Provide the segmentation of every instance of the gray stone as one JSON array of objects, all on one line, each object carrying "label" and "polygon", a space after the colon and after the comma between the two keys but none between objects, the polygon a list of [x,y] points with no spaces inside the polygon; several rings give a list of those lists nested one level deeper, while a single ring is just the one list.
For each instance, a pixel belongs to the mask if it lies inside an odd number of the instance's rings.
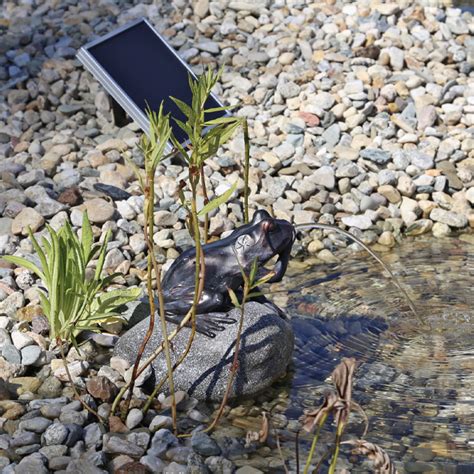
[{"label": "gray stone", "polygon": [[330,166],[322,166],[313,173],[309,179],[315,184],[323,186],[327,189],[332,190],[335,185],[335,176],[334,169]]},{"label": "gray stone", "polygon": [[11,218],[7,217],[0,217],[0,236],[8,235],[6,236],[12,235],[12,224],[13,220]]},{"label": "gray stone", "polygon": [[178,446],[179,442],[177,438],[167,429],[159,429],[154,435],[151,442],[151,445],[147,453],[148,455],[152,455],[158,457],[162,456],[168,449]]},{"label": "gray stone", "polygon": [[28,228],[30,228],[33,233],[37,231],[45,222],[43,216],[34,209],[26,207],[19,212],[13,220],[11,227],[12,233],[16,235],[19,234],[28,235]]},{"label": "gray stone", "polygon": [[360,170],[357,164],[350,162],[349,163],[345,163],[338,165],[337,170],[336,168],[335,176],[339,178],[353,178],[357,176],[360,172]]},{"label": "gray stone", "polygon": [[291,157],[295,152],[294,146],[287,142],[285,142],[280,145],[276,147],[273,151],[281,161],[285,160]]},{"label": "gray stone", "polygon": [[138,426],[141,422],[143,418],[143,413],[140,409],[134,408],[132,408],[129,412],[126,419],[126,426],[131,430]]},{"label": "gray stone", "polygon": [[300,86],[299,86],[295,83],[291,81],[287,82],[284,82],[279,84],[277,88],[277,90],[281,95],[284,99],[289,98],[295,97],[299,94],[300,90]]},{"label": "gray stone", "polygon": [[328,146],[331,147],[335,146],[339,142],[340,136],[340,131],[341,133],[340,126],[336,123],[326,129],[322,135],[322,137],[325,141]]},{"label": "gray stone", "polygon": [[10,447],[14,448],[36,444],[40,441],[39,435],[35,433],[27,431],[24,431],[17,434],[13,437],[10,443]]},{"label": "gray stone", "polygon": [[91,423],[84,428],[84,443],[87,448],[91,448],[98,449],[102,444],[102,437],[105,432],[105,429],[103,425],[99,423]]},{"label": "gray stone", "polygon": [[25,366],[34,365],[40,358],[43,352],[41,348],[40,347],[35,345],[31,345],[31,346],[24,347],[21,351],[22,363]]},{"label": "gray stone", "polygon": [[406,154],[410,160],[411,164],[423,170],[433,168],[434,164],[434,159],[430,156],[424,153],[416,151],[411,151]]},{"label": "gray stone", "polygon": [[221,454],[221,450],[215,440],[210,437],[207,433],[201,432],[194,432],[191,439],[191,445],[194,451],[203,456],[217,456]]},{"label": "gray stone", "polygon": [[379,185],[392,185],[396,184],[397,180],[397,178],[395,172],[391,170],[387,169],[385,170],[381,170],[378,174],[378,181]]},{"label": "gray stone", "polygon": [[[270,385],[285,372],[292,355],[294,337],[289,321],[282,318],[274,310],[255,302],[249,302],[246,306],[239,357],[239,367],[230,393],[231,397],[256,394]],[[197,333],[185,363],[175,375],[175,389],[187,391],[191,395],[199,399],[220,400],[224,394],[233,357],[233,351],[238,324],[226,325],[225,330],[218,333],[212,340],[201,334]],[[137,348],[142,340],[148,327],[148,320],[144,320],[121,337],[114,351],[115,355],[130,361],[135,361]],[[191,329],[184,327],[173,341],[174,350],[172,357],[174,363],[177,357],[186,347]],[[162,340],[160,326],[155,324],[155,330],[143,356],[145,359]],[[159,380],[166,375],[165,359],[161,356],[154,360],[155,378]],[[236,321],[240,320],[240,310],[233,309],[225,316]],[[168,323],[170,333],[175,325]]]},{"label": "gray stone", "polygon": [[332,107],[335,102],[335,99],[330,93],[326,92],[319,92],[312,101],[312,104],[324,110],[326,110]]},{"label": "gray stone", "polygon": [[166,466],[165,462],[156,456],[148,454],[140,458],[140,463],[147,467],[151,472],[155,473],[162,472]]},{"label": "gray stone", "polygon": [[372,161],[378,164],[385,164],[389,161],[391,156],[390,152],[378,149],[372,148],[366,148],[360,152],[360,156],[365,159]]},{"label": "gray stone", "polygon": [[155,432],[162,428],[171,428],[172,426],[172,418],[168,416],[160,415],[158,415],[154,417],[149,426],[149,430],[152,432]]},{"label": "gray stone", "polygon": [[64,443],[68,437],[69,431],[66,426],[61,423],[54,423],[47,428],[43,435],[43,441],[46,446],[51,445],[60,445]]},{"label": "gray stone", "polygon": [[102,224],[110,220],[115,212],[113,205],[103,199],[99,198],[94,198],[84,203],[84,206],[87,211],[91,223]]},{"label": "gray stone", "polygon": [[47,461],[46,457],[39,453],[33,453],[28,456],[24,457],[18,464],[15,468],[15,474],[48,474],[49,472],[46,466]]},{"label": "gray stone", "polygon": [[2,349],[2,356],[5,360],[11,364],[17,364],[17,365],[21,364],[21,354],[20,352],[14,345],[7,342],[8,343],[5,343]]},{"label": "gray stone", "polygon": [[62,385],[60,381],[54,376],[50,376],[45,379],[41,386],[38,390],[38,394],[45,398],[53,398],[61,395],[62,391]]},{"label": "gray stone", "polygon": [[142,447],[134,444],[127,440],[125,436],[114,433],[106,433],[103,438],[103,449],[105,453],[112,454],[126,454],[133,457],[142,457],[145,453],[145,449]]},{"label": "gray stone", "polygon": [[31,418],[20,422],[19,428],[23,430],[30,431],[41,434],[52,424],[52,421],[46,418],[40,417],[34,417],[36,418]]},{"label": "gray stone", "polygon": [[439,208],[434,208],[430,214],[430,219],[436,222],[442,223],[447,225],[451,227],[460,228],[466,227],[468,223],[467,217],[461,214],[451,211],[444,210]]},{"label": "gray stone", "polygon": [[16,348],[20,350],[30,345],[34,344],[34,340],[28,335],[27,334],[17,330],[13,330],[11,334],[12,341]]},{"label": "gray stone", "polygon": [[350,227],[355,227],[362,230],[366,230],[370,228],[372,226],[372,222],[370,218],[368,216],[364,215],[356,215],[352,216],[346,216],[341,219],[344,224]]},{"label": "gray stone", "polygon": [[432,127],[435,123],[438,117],[436,109],[433,105],[424,106],[417,110],[418,129],[422,131],[429,127]]}]

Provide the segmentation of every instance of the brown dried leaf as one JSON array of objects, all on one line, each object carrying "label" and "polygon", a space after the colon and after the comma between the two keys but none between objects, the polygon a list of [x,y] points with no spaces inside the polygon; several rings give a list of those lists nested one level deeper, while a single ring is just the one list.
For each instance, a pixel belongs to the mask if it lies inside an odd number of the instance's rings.
[{"label": "brown dried leaf", "polygon": [[379,474],[398,474],[395,466],[386,452],[382,448],[375,444],[364,440],[352,440],[342,443],[354,446],[353,453],[357,455],[364,455],[373,461],[375,470]]},{"label": "brown dried leaf", "polygon": [[335,417],[336,425],[341,422],[345,423],[349,416],[351,404],[353,377],[357,363],[355,358],[343,358],[341,362],[333,371],[331,377],[339,398],[340,405]]},{"label": "brown dried leaf", "polygon": [[244,446],[249,447],[252,442],[256,442],[263,443],[267,440],[269,433],[269,421],[267,415],[264,411],[262,414],[262,423],[261,428],[259,432],[253,431],[248,431],[246,435],[246,442]]},{"label": "brown dried leaf", "polygon": [[338,402],[338,396],[333,392],[327,392],[324,396],[324,400],[322,405],[318,408],[310,411],[306,411],[302,418],[303,428],[306,432],[311,432],[320,424],[324,417],[333,411],[335,407]]}]

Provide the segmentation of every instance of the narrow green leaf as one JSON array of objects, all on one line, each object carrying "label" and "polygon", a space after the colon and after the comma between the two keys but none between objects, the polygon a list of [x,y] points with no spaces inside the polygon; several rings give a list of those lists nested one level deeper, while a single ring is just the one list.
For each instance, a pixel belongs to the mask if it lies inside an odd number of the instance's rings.
[{"label": "narrow green leaf", "polygon": [[219,196],[215,198],[208,203],[198,212],[198,216],[201,217],[215,209],[229,200],[229,199],[235,191],[237,187],[238,181],[236,181],[228,190]]},{"label": "narrow green leaf", "polygon": [[44,281],[46,280],[45,276],[38,266],[37,266],[33,263],[22,257],[14,256],[3,256],[2,258],[6,261],[10,263],[12,263],[18,266],[21,266],[33,272],[40,278]]},{"label": "narrow green leaf", "polygon": [[193,119],[194,117],[194,113],[191,107],[181,100],[174,97],[170,96],[170,98],[177,106],[185,116],[189,119]]},{"label": "narrow green leaf", "polygon": [[240,308],[241,306],[235,293],[233,289],[229,288],[228,287],[228,291],[231,301],[235,308]]},{"label": "narrow green leaf", "polygon": [[230,117],[224,116],[218,118],[207,121],[203,124],[206,126],[211,126],[216,125],[227,124],[232,123],[232,124],[236,123],[240,124],[241,121],[242,120],[236,117]]},{"label": "narrow green leaf", "polygon": [[258,259],[256,258],[252,261],[249,277],[250,284],[253,284],[254,281],[258,270]]},{"label": "narrow green leaf", "polygon": [[274,272],[268,272],[270,273],[261,278],[251,286],[256,287],[257,287],[262,285],[266,283],[274,276]]},{"label": "narrow green leaf", "polygon": [[82,233],[81,244],[85,263],[87,264],[90,260],[91,250],[93,242],[93,234],[91,225],[88,216],[87,211],[84,211],[82,221]]},{"label": "narrow green leaf", "polygon": [[226,106],[216,107],[207,109],[206,108],[204,112],[207,114],[233,110],[238,107],[236,106],[238,105],[228,105],[230,106]]},{"label": "narrow green leaf", "polygon": [[31,230],[31,228],[28,229],[29,233],[29,236],[33,246],[40,260],[42,268],[41,268],[44,275],[44,279],[46,280],[50,280],[50,275],[48,266],[48,262],[46,256],[44,252],[38,243]]}]

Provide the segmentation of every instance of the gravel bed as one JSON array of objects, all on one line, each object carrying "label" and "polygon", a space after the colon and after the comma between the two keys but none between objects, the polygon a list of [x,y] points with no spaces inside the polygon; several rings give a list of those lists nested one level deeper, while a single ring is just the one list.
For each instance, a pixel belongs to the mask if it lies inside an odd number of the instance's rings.
[{"label": "gravel bed", "polygon": [[[251,144],[250,201],[252,209],[263,208],[294,223],[318,222],[337,225],[384,252],[395,246],[404,234],[419,235],[431,232],[437,238],[474,228],[474,16],[451,8],[424,7],[410,1],[393,3],[285,0],[159,0],[152,3],[128,1],[70,2],[53,0],[18,2],[5,0],[0,17],[0,255],[34,256],[27,234],[28,225],[38,237],[46,234],[46,222],[57,230],[68,218],[76,231],[81,225],[83,211],[87,210],[97,238],[112,230],[105,269],[122,273],[121,286],[144,286],[146,260],[143,233],[143,197],[124,155],[142,165],[137,145],[141,132],[133,122],[120,129],[113,125],[107,94],[75,58],[76,50],[89,40],[143,15],[149,19],[198,74],[208,65],[227,65],[215,92],[225,103],[240,104],[237,113],[249,119]],[[40,311],[35,275],[0,261],[0,469],[5,473],[82,472],[220,472],[257,473],[280,465],[277,456],[262,464],[241,461],[258,448],[229,433],[223,436],[202,433],[214,409],[180,393],[180,428],[194,432],[190,439],[179,440],[170,432],[169,401],[162,395],[144,419],[140,410],[144,386],[135,388],[135,406],[124,423],[113,418],[108,432],[74,399],[57,353],[50,349],[47,324]],[[112,398],[127,376],[128,364],[107,354],[117,337],[102,336],[86,342],[80,354],[72,348],[68,355],[71,373],[85,394],[83,400],[107,416]],[[164,270],[191,242],[176,196],[178,184],[187,174],[181,163],[168,160],[159,167],[156,183],[155,241]],[[241,167],[244,147],[242,134],[237,134],[205,168],[209,195],[221,194],[238,178],[238,193],[242,191]],[[325,262],[333,262],[337,250],[351,244],[333,234],[312,230],[294,246],[295,255],[307,252]],[[214,237],[235,229],[243,220],[240,194],[211,215],[210,234]],[[108,331],[119,335],[121,327],[113,326]]]}]

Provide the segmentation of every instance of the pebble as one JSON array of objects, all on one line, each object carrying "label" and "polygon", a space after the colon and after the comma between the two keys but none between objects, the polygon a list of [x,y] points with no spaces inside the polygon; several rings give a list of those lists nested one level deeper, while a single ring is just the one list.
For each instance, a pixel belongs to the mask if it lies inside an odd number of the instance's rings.
[{"label": "pebble", "polygon": [[457,212],[448,211],[438,208],[434,208],[430,214],[430,218],[437,223],[445,224],[451,227],[458,228],[462,228],[466,226],[468,222],[467,217],[461,214],[455,213]]},{"label": "pebble", "polygon": [[201,432],[194,432],[191,438],[191,445],[194,451],[198,452],[197,453],[207,457],[210,456],[217,456],[221,454],[221,450],[217,444],[207,433]]},{"label": "pebble", "polygon": [[17,214],[11,223],[11,232],[15,235],[21,234],[22,235],[28,235],[28,228],[34,233],[43,226],[45,220],[43,216],[37,211],[33,208],[25,207]]},{"label": "pebble", "polygon": [[25,347],[21,350],[21,363],[25,366],[35,365],[38,361],[43,353],[42,349],[39,346],[33,345]]},{"label": "pebble", "polygon": [[95,198],[85,202],[83,206],[85,211],[87,211],[90,222],[97,224],[102,224],[112,219],[115,209],[110,203],[100,198]]},{"label": "pebble", "polygon": [[141,422],[143,419],[143,412],[140,410],[136,408],[132,408],[129,412],[126,419],[126,424],[127,428],[131,430],[138,426]]}]

